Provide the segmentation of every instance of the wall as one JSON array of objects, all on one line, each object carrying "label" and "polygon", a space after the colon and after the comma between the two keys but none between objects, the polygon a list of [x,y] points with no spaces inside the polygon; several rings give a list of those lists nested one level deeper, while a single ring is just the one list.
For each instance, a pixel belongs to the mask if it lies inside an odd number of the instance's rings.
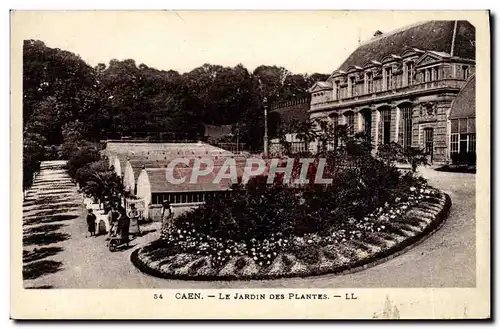
[{"label": "wall", "polygon": [[[197,208],[204,203],[185,203],[183,204],[172,204],[173,213],[175,218],[189,211]],[[151,205],[149,208],[149,219],[153,221],[161,221],[161,216],[163,208],[162,205]]]}]

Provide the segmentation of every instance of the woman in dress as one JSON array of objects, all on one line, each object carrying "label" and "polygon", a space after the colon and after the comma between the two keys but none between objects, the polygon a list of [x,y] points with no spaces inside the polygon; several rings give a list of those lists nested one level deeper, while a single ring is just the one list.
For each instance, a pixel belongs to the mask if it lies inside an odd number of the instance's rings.
[{"label": "woman in dress", "polygon": [[92,209],[88,209],[88,213],[87,218],[88,231],[90,234],[90,236],[95,236],[96,230],[96,215],[94,214]]}]

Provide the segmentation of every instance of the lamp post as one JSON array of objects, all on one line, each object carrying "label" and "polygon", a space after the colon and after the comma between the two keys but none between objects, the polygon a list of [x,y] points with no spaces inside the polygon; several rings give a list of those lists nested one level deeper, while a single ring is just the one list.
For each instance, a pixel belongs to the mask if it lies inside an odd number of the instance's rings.
[{"label": "lamp post", "polygon": [[268,156],[268,122],[267,117],[268,113],[267,104],[267,97],[263,97],[264,115],[264,142],[263,140],[264,148],[264,158],[267,158]]}]

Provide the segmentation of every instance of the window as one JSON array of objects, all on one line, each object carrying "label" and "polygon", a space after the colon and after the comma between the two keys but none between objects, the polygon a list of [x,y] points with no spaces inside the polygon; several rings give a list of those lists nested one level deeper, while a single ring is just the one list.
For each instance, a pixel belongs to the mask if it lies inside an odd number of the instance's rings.
[{"label": "window", "polygon": [[356,82],[355,77],[351,77],[349,80],[349,96],[351,97],[355,96],[355,92]]},{"label": "window", "polygon": [[412,144],[412,109],[409,105],[400,109],[400,123],[399,132],[401,144],[406,151]]},{"label": "window", "polygon": [[389,90],[393,88],[393,82],[392,71],[392,67],[389,67],[385,69],[385,84],[386,90]]},{"label": "window", "polygon": [[412,85],[413,83],[414,65],[414,63],[412,62],[408,62],[406,65],[406,84],[408,85]]},{"label": "window", "polygon": [[388,144],[390,143],[390,139],[391,119],[391,109],[389,108],[381,111],[382,123],[381,128],[381,132],[382,140],[384,144]]},{"label": "window", "polygon": [[336,98],[334,99],[339,100],[340,98],[340,83],[339,81],[335,81],[335,88],[336,96],[335,96]]},{"label": "window", "polygon": [[455,119],[451,120],[451,124],[450,151],[451,155],[463,153],[476,153],[476,143],[475,122],[475,118],[463,118],[461,119]]},{"label": "window", "polygon": [[366,72],[366,92],[369,93],[373,93],[373,74],[372,72],[368,72],[367,74]]},{"label": "window", "polygon": [[[338,145],[337,130],[337,128],[339,124],[339,119],[338,115],[334,114],[336,115],[332,115],[331,118],[333,124],[334,130],[334,136],[335,134],[334,141],[334,146],[333,144],[334,149],[336,149]],[[324,145],[322,146],[328,148],[328,145]]]},{"label": "window", "polygon": [[354,133],[355,127],[355,113],[350,111],[345,113],[347,127],[349,133]]},{"label": "window", "polygon": [[464,80],[468,79],[469,75],[469,67],[467,66],[462,66],[462,77]]},{"label": "window", "polygon": [[334,127],[336,128],[338,126],[339,120],[338,115],[332,115],[331,117],[333,124]]},{"label": "window", "polygon": [[440,68],[436,67],[434,69],[434,79],[432,80],[436,81],[440,79],[439,74],[439,69]]}]

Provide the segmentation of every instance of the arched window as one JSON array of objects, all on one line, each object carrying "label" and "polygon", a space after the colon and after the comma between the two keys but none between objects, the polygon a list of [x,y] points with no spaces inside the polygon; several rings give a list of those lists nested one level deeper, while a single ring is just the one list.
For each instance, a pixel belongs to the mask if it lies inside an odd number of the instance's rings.
[{"label": "arched window", "polygon": [[381,121],[380,130],[380,138],[382,143],[385,144],[389,144],[390,142],[391,119],[391,110],[390,106],[380,110],[380,117]]},{"label": "arched window", "polygon": [[405,150],[412,146],[412,108],[411,104],[406,104],[400,107],[400,111],[399,134],[399,142]]}]

